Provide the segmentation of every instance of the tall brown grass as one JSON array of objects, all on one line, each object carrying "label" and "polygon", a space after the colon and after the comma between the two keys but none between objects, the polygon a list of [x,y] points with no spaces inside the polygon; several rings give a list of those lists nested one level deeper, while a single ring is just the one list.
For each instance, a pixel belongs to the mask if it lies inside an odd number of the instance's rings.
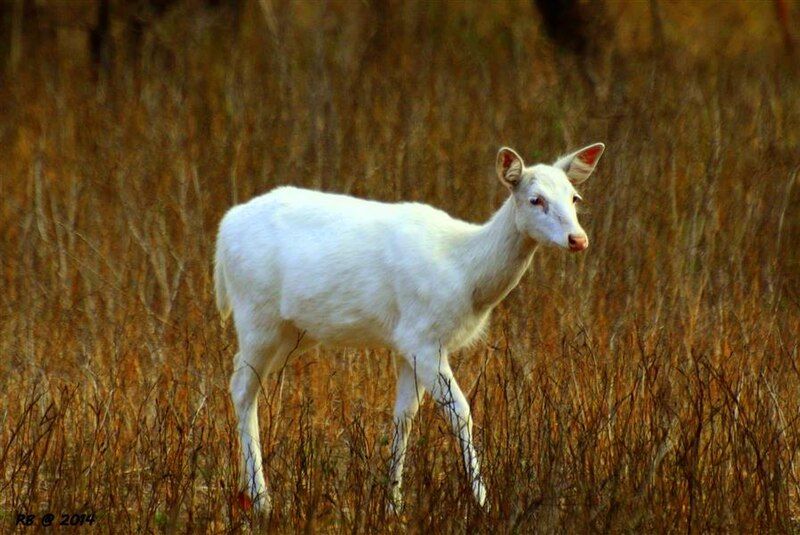
[{"label": "tall brown grass", "polygon": [[468,221],[484,221],[505,195],[493,175],[493,154],[503,144],[514,146],[530,161],[547,160],[587,142],[605,141],[608,153],[583,191],[589,209],[581,216],[593,246],[579,257],[541,249],[520,287],[496,310],[486,342],[456,357],[456,375],[472,402],[491,506],[487,513],[476,508],[461,472],[455,441],[429,401],[414,424],[407,465],[405,512],[397,518],[384,511],[394,374],[388,352],[322,349],[292,360],[280,378],[265,380],[261,416],[267,478],[276,508],[264,526],[275,531],[748,531],[797,531],[800,512],[800,377],[798,345],[800,330],[800,81],[797,60],[785,52],[773,11],[759,4],[661,3],[662,40],[652,40],[649,4],[608,4],[615,33],[608,36],[610,63],[600,88],[588,85],[573,58],[550,45],[529,2],[496,3],[390,3],[379,9],[357,2],[307,3],[253,2],[234,8],[179,3],[145,24],[138,51],[115,48],[108,69],[88,70],[62,49],[49,30],[26,25],[23,56],[0,90],[0,247],[0,513],[9,527],[18,513],[95,512],[101,531],[236,531],[260,522],[237,503],[239,469],[234,417],[226,390],[236,343],[231,329],[221,327],[212,299],[211,262],[216,225],[227,207],[285,183],[379,199],[426,201]]}]

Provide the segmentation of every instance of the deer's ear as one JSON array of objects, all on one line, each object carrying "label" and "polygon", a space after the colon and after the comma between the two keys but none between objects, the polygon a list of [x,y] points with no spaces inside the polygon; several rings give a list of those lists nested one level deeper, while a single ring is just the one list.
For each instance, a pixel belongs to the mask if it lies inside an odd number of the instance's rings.
[{"label": "deer's ear", "polygon": [[520,182],[522,177],[522,172],[524,168],[524,163],[520,155],[512,149],[508,147],[503,147],[498,152],[496,162],[496,171],[499,179],[504,185],[510,189],[514,189]]},{"label": "deer's ear", "polygon": [[604,151],[605,145],[602,143],[595,143],[563,157],[559,158],[553,165],[563,169],[572,184],[578,184],[588,179],[594,170],[600,158]]}]

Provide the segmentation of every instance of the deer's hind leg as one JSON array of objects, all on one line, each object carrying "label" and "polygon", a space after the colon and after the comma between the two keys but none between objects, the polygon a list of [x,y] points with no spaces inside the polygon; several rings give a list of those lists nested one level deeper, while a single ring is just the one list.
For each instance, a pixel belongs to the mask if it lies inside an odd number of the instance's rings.
[{"label": "deer's hind leg", "polygon": [[290,354],[308,349],[314,344],[309,340],[304,340],[302,334],[295,329],[278,323],[272,328],[264,329],[263,325],[253,330],[239,322],[237,327],[240,349],[235,358],[230,384],[230,391],[238,422],[237,426],[240,442],[244,484],[248,496],[257,510],[267,513],[271,508],[271,500],[267,492],[263,467],[258,418],[258,396],[267,375],[276,370],[285,363]]}]

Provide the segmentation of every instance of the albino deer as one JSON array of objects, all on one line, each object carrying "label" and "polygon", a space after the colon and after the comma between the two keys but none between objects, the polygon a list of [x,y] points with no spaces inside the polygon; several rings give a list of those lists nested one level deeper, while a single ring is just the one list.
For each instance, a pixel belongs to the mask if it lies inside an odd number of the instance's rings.
[{"label": "albino deer", "polygon": [[390,204],[283,186],[229,210],[220,224],[215,259],[216,301],[224,319],[232,309],[239,346],[230,385],[238,423],[247,493],[257,509],[267,512],[271,506],[263,473],[257,410],[260,378],[281,367],[290,354],[297,354],[318,344],[364,347],[387,347],[394,351],[397,377],[389,493],[392,507],[398,507],[405,454],[412,421],[426,390],[436,400],[457,437],[474,496],[482,507],[487,497],[473,441],[470,408],[450,369],[449,354],[480,336],[492,309],[518,284],[539,244],[549,244],[576,252],[586,250],[589,241],[577,218],[575,205],[580,199],[573,186],[590,177],[605,147],[600,142],[558,159],[553,165],[525,166],[521,157],[511,148],[501,148],[496,159],[497,176],[512,194],[486,224],[477,225],[457,220],[440,210],[418,203]]}]

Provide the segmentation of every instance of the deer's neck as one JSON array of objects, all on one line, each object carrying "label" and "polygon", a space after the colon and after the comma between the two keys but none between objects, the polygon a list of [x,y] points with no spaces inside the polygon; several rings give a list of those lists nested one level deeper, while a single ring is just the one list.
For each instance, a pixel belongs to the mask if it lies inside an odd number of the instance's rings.
[{"label": "deer's neck", "polygon": [[537,244],[527,235],[518,231],[515,221],[515,202],[511,195],[487,223],[482,226],[469,240],[464,260],[468,263],[466,267],[471,276],[473,310],[481,312],[496,306],[519,282],[530,263]]}]

